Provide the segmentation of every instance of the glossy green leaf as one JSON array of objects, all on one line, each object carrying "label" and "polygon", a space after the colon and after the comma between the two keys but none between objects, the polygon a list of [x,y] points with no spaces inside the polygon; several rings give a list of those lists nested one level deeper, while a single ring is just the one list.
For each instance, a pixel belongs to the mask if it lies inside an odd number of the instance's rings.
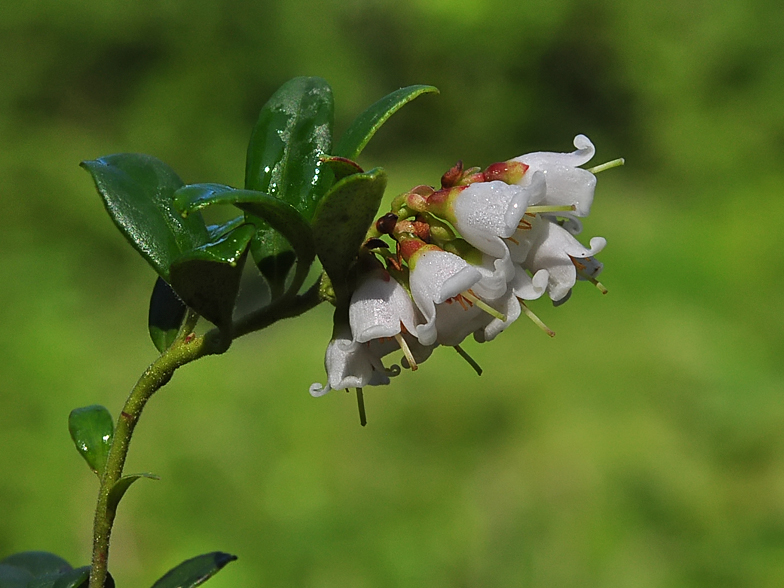
[{"label": "glossy green leaf", "polygon": [[34,576],[27,570],[19,567],[4,564],[0,564],[0,588],[27,588],[29,582],[33,580]]},{"label": "glossy green leaf", "polygon": [[123,476],[116,482],[114,484],[109,492],[107,504],[107,510],[112,513],[116,512],[117,506],[130,486],[136,481],[141,478],[144,478],[154,480],[159,480],[159,477],[150,473],[141,473],[139,474],[135,474]]},{"label": "glossy green leaf", "polygon": [[365,173],[348,176],[333,186],[321,202],[315,214],[312,224],[318,255],[323,267],[330,279],[338,298],[346,294],[346,278],[370,227],[376,216],[387,182],[386,174],[382,169],[378,168]]},{"label": "glossy green leaf", "polygon": [[352,160],[356,159],[373,136],[388,119],[403,106],[422,94],[439,92],[437,88],[427,85],[413,85],[396,90],[372,105],[357,117],[341,138],[332,154]]},{"label": "glossy green leaf", "polygon": [[297,77],[282,85],[263,107],[249,143],[246,165],[245,188],[265,192],[290,204],[310,219],[318,201],[331,184],[331,175],[326,165],[321,161],[321,157],[329,154],[332,146],[332,129],[334,113],[334,106],[331,88],[324,79],[314,77]]},{"label": "glossy green leaf", "polygon": [[226,328],[231,323],[234,306],[239,289],[242,270],[249,244],[255,232],[255,227],[251,225],[242,225],[215,242],[205,245],[183,255],[174,261],[170,269],[171,285],[186,304],[196,312],[222,329]]},{"label": "glossy green leaf", "polygon": [[[332,147],[332,130],[334,114],[334,105],[331,88],[324,79],[313,77],[297,77],[282,85],[262,108],[248,146],[246,165],[245,188],[265,192],[294,206],[309,221],[318,202],[333,182],[332,172],[320,158],[329,154]],[[272,230],[266,223],[251,213],[247,213],[247,219],[258,227],[258,234],[252,245],[253,258],[274,292],[282,292],[293,263],[289,244]],[[301,264],[303,258],[296,252]]]},{"label": "glossy green leaf", "polygon": [[161,353],[174,342],[187,312],[187,306],[164,279],[158,276],[152,292],[149,306],[148,321],[148,326],[150,337],[157,349]]},{"label": "glossy green leaf", "polygon": [[111,415],[105,407],[98,405],[93,405],[85,407],[78,408],[71,411],[68,423],[70,434],[77,450],[91,468],[99,477],[103,474],[114,431],[114,423]]},{"label": "glossy green leaf", "polygon": [[[245,211],[249,219],[254,219],[259,223],[263,221],[270,226],[259,230],[255,236],[251,245],[254,258],[258,260],[259,269],[269,279],[265,271],[272,275],[279,271],[285,277],[293,264],[295,255],[297,262],[297,274],[290,287],[294,289],[298,289],[315,257],[315,247],[311,227],[299,212],[292,206],[263,192],[251,190],[239,190],[219,184],[193,184],[178,190],[175,196],[175,205],[184,213],[200,210],[207,206],[231,204]],[[268,255],[271,250],[277,251],[277,255]],[[276,282],[270,282],[271,288]],[[295,250],[293,255],[290,246]]]},{"label": "glossy green leaf", "polygon": [[34,578],[48,574],[71,570],[71,565],[64,559],[50,552],[38,551],[27,551],[10,555],[0,561],[0,565],[10,566],[23,569],[30,573]]},{"label": "glossy green leaf", "polygon": [[192,215],[185,219],[177,213],[172,202],[173,193],[184,184],[170,167],[156,158],[140,154],[118,154],[103,157],[93,161],[84,161],[81,165],[91,173],[109,214],[121,232],[136,249],[163,278],[168,280],[168,272],[172,262],[183,253],[200,246],[208,241],[207,230],[201,215]]},{"label": "glossy green leaf", "polygon": [[237,559],[235,555],[219,552],[214,552],[201,555],[183,562],[168,572],[155,583],[152,588],[193,588],[203,583],[218,572],[227,564]]}]

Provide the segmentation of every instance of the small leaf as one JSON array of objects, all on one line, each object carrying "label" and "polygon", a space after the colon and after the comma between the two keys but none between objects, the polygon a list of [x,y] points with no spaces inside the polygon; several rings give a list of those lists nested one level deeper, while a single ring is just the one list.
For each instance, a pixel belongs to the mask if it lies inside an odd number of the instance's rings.
[{"label": "small leaf", "polygon": [[[333,182],[332,172],[320,158],[329,154],[332,146],[332,130],[334,114],[334,105],[331,88],[324,79],[313,77],[297,77],[282,85],[262,108],[248,145],[245,180],[245,189],[265,192],[294,206],[309,222],[318,202]],[[266,223],[249,211],[246,219],[257,226],[258,231],[251,248],[254,260],[270,286],[271,291],[282,293],[293,263],[289,245],[268,227]],[[297,255],[302,265],[303,259],[298,251]]]},{"label": "small leaf", "polygon": [[158,277],[151,295],[148,317],[148,327],[150,336],[158,351],[162,353],[173,343],[176,338],[187,311],[186,305],[163,278]]},{"label": "small leaf", "polygon": [[82,162],[82,166],[91,173],[109,214],[119,229],[127,239],[158,273],[162,277],[168,280],[169,266],[178,256],[207,242],[207,230],[201,215],[193,215],[184,220],[177,212],[172,203],[172,196],[177,189],[183,186],[183,182],[169,166],[154,157],[140,154],[118,154]]},{"label": "small leaf", "polygon": [[226,564],[237,559],[236,556],[220,552],[212,552],[185,561],[168,572],[155,583],[152,588],[193,588],[203,583],[223,568]]},{"label": "small leaf", "polygon": [[205,245],[183,255],[174,261],[170,269],[171,282],[172,286],[185,303],[196,312],[222,329],[226,329],[231,322],[246,254],[250,242],[256,231],[252,225],[242,225],[216,242]]},{"label": "small leaf", "polygon": [[363,173],[364,170],[355,162],[347,158],[336,156],[328,156],[321,159],[330,166],[336,181],[338,181],[350,175],[357,173]]},{"label": "small leaf", "polygon": [[74,443],[77,449],[89,466],[100,478],[103,472],[114,432],[113,418],[105,407],[98,405],[89,406],[72,410],[69,416],[69,430]]},{"label": "small leaf", "polygon": [[396,90],[372,105],[357,117],[341,138],[332,154],[351,160],[355,160],[379,128],[396,112],[403,106],[417,97],[426,93],[439,93],[438,89],[432,86],[424,85],[413,85]]},{"label": "small leaf", "polygon": [[382,169],[378,168],[365,173],[348,176],[333,186],[321,202],[315,214],[312,224],[318,255],[323,267],[330,279],[339,299],[346,294],[346,278],[378,210],[386,185],[386,174]]},{"label": "small leaf", "polygon": [[33,580],[34,576],[28,570],[15,566],[0,564],[0,588],[27,588],[29,582]]},{"label": "small leaf", "polygon": [[[52,583],[52,588],[80,588],[83,586],[86,588],[89,580],[90,566],[83,566],[63,573]],[[108,575],[104,586],[113,586],[113,579],[110,584]]]},{"label": "small leaf", "polygon": [[[310,226],[298,211],[290,205],[263,192],[251,190],[240,190],[217,184],[193,184],[178,190],[175,196],[175,205],[185,213],[202,209],[207,206],[231,204],[245,211],[249,217],[259,223],[266,221],[256,234],[251,244],[252,253],[265,277],[269,279],[279,273],[283,278],[280,283],[270,279],[270,286],[281,286],[294,262],[291,247],[293,247],[297,262],[297,275],[290,286],[290,290],[298,290],[308,271],[315,257],[315,247]],[[278,251],[274,256],[268,253],[273,250]]]},{"label": "small leaf", "polygon": [[159,480],[159,477],[150,473],[141,473],[139,474],[135,474],[123,476],[116,482],[114,484],[109,492],[107,504],[107,510],[110,512],[115,513],[119,503],[130,486],[136,481],[141,478],[145,478],[153,480]]}]

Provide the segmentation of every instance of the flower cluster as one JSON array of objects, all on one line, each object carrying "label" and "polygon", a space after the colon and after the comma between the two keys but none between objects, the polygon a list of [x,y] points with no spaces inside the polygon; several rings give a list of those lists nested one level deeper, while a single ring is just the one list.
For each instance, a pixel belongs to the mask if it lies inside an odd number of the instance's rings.
[{"label": "flower cluster", "polygon": [[594,237],[587,248],[574,237],[582,231],[581,217],[588,216],[593,200],[597,171],[623,163],[621,159],[589,170],[580,168],[594,156],[594,145],[582,134],[574,140],[575,151],[568,153],[536,152],[491,165],[483,171],[478,168],[464,169],[460,162],[443,176],[440,189],[420,185],[394,199],[391,210],[373,225],[360,255],[355,286],[348,310],[348,324],[338,326],[326,352],[327,385],[313,384],[309,393],[318,397],[332,390],[387,384],[400,371],[398,366],[385,367],[381,358],[397,350],[403,350],[402,366],[414,370],[439,346],[453,346],[465,357],[460,344],[471,333],[479,343],[492,340],[524,312],[551,335],[525,304],[546,294],[556,305],[567,301],[577,280],[589,280],[606,292],[596,279],[603,266],[594,257],[606,244],[605,238]]}]

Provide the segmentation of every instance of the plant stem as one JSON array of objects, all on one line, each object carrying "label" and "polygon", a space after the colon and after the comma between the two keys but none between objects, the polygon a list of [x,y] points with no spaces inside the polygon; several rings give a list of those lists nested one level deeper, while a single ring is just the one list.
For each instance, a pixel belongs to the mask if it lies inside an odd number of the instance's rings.
[{"label": "plant stem", "polygon": [[[107,573],[109,544],[111,532],[115,516],[115,509],[109,505],[110,490],[121,477],[128,452],[132,434],[144,407],[153,394],[170,380],[176,369],[203,356],[222,352],[224,346],[216,336],[218,331],[213,331],[202,337],[193,337],[189,329],[184,329],[176,341],[144,372],[131,392],[118,419],[104,472],[102,476],[94,522],[92,567],[90,573],[89,588],[103,588]],[[186,319],[186,323],[194,323]]]},{"label": "plant stem", "polygon": [[[198,338],[192,334],[199,316],[190,310],[177,338],[142,375],[131,392],[118,419],[100,486],[94,521],[92,566],[90,571],[89,588],[103,588],[107,575],[110,537],[116,512],[110,501],[111,490],[121,477],[135,426],[147,402],[155,392],[169,382],[177,368],[207,355],[220,354],[226,351],[231,342],[223,337],[217,328]],[[322,302],[317,283],[302,295],[286,297],[236,322],[231,329],[235,338],[264,328],[282,319],[298,316]]]}]

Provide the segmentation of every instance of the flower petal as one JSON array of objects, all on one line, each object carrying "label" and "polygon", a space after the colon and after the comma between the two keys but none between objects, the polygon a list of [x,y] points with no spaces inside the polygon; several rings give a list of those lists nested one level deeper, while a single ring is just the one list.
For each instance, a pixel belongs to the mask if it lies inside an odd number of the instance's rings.
[{"label": "flower petal", "polygon": [[533,172],[539,171],[544,174],[547,188],[544,198],[535,203],[545,205],[576,205],[575,215],[580,216],[585,216],[589,214],[594,195],[596,177],[591,172],[577,167],[588,162],[593,156],[595,152],[594,146],[585,135],[577,135],[574,140],[574,144],[577,150],[571,153],[535,152],[512,159],[526,164],[530,167],[519,184],[526,186],[533,180],[528,176]]},{"label": "flower petal", "polygon": [[377,269],[366,275],[352,295],[349,311],[351,330],[356,341],[363,343],[377,338],[392,337],[401,332],[401,324],[410,332],[414,333],[417,320],[414,305],[406,290],[383,269]]},{"label": "flower petal", "polygon": [[424,346],[435,344],[437,337],[435,321],[436,317],[436,305],[444,302],[469,289],[482,278],[482,274],[474,267],[458,256],[444,251],[427,250],[413,258],[414,263],[410,275],[409,284],[413,300],[425,319],[425,324],[416,325],[416,335]]}]

